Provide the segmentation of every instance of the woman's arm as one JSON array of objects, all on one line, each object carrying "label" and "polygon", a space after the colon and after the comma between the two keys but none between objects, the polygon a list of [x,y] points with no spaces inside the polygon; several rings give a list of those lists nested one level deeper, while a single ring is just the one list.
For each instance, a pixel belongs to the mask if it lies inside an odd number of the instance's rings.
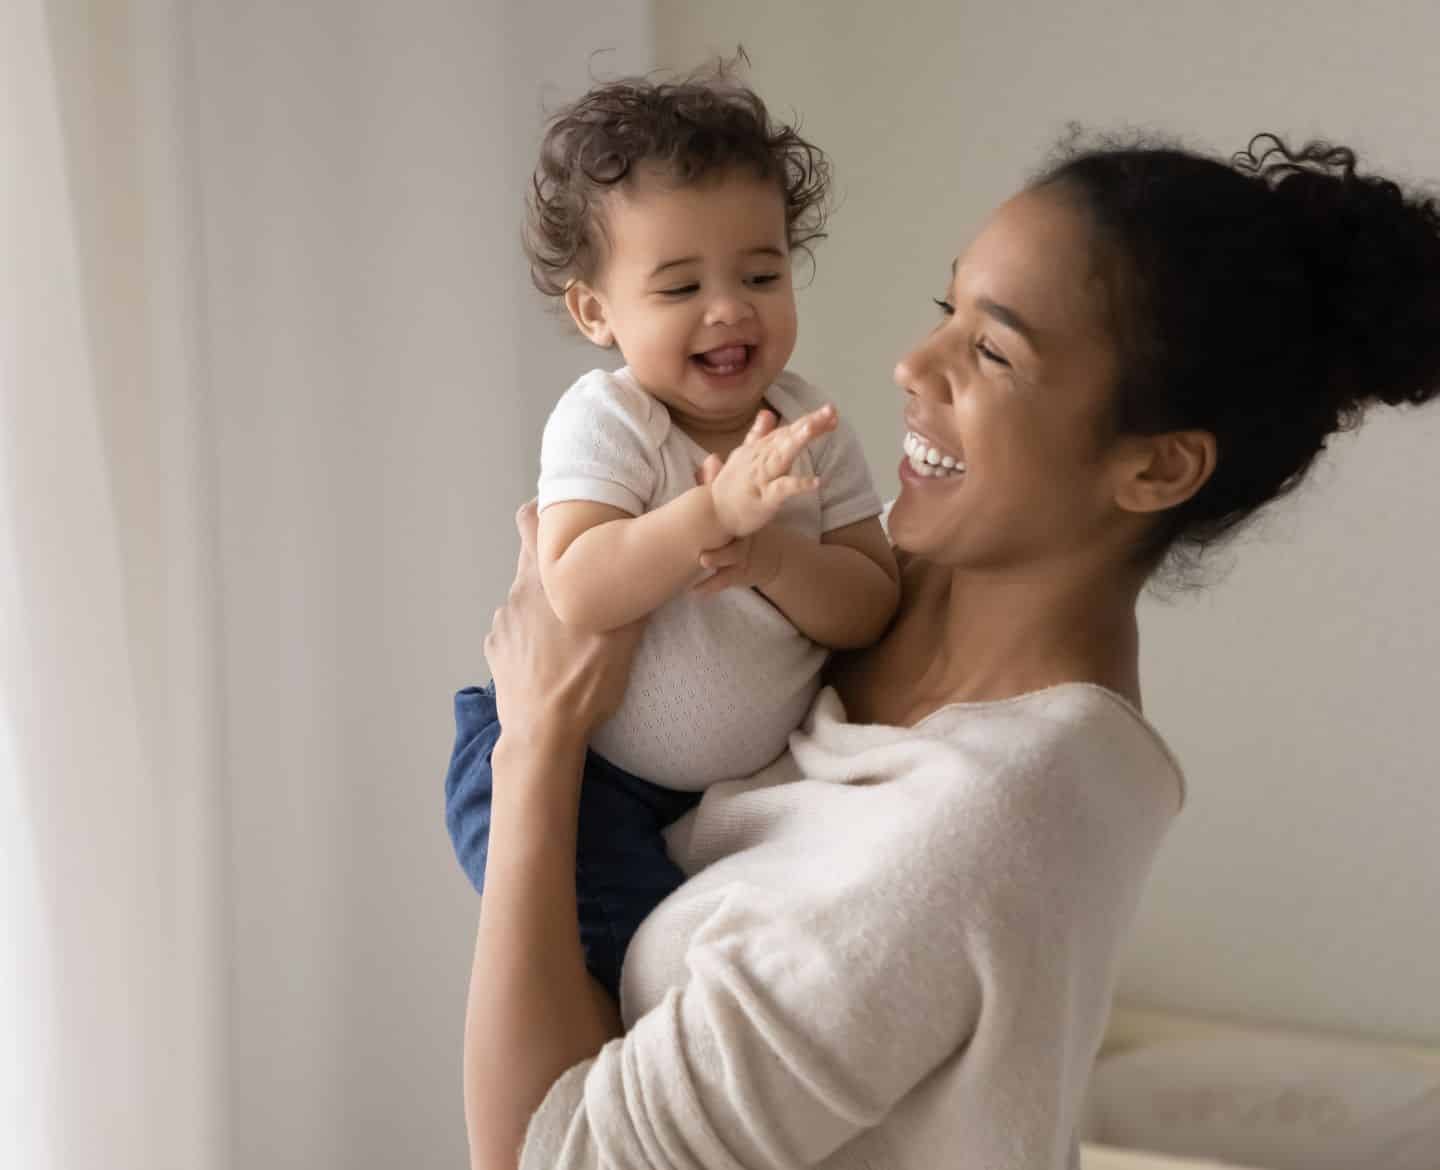
[{"label": "woman's arm", "polygon": [[[689,977],[622,1037],[598,1003],[578,946],[573,874],[582,746],[591,728],[619,706],[638,629],[607,635],[581,635],[555,618],[538,583],[533,507],[521,514],[522,553],[509,603],[498,613],[484,648],[496,678],[502,736],[496,747],[491,840],[465,1035],[465,1097],[473,1170],[784,1170],[813,1165],[884,1118],[897,1102],[966,1043],[979,1012],[979,984],[950,863],[921,865],[905,852],[906,873],[882,881],[832,879],[802,889],[737,886],[692,941],[685,957]],[[902,888],[909,912],[897,913],[893,900]]]},{"label": "woman's arm", "polygon": [[580,944],[574,880],[580,779],[589,732],[619,707],[640,628],[637,624],[602,636],[576,630],[557,619],[543,593],[536,559],[537,513],[532,501],[517,516],[522,548],[506,606],[497,611],[483,648],[495,679],[502,732],[492,757],[494,780],[489,848],[465,1024],[464,1097],[472,1170],[515,1170],[527,1122],[556,1078],[567,1068],[594,1055],[622,1030],[614,1004],[586,970]]},{"label": "woman's arm", "polygon": [[464,1096],[473,1170],[516,1170],[527,1121],[564,1070],[593,1056],[623,1029],[608,994],[596,985],[586,969],[579,941],[574,875],[579,777],[586,752],[583,739],[548,732],[520,739],[503,732],[492,759],[495,779],[490,845],[469,994],[465,1033]]},{"label": "woman's arm", "polygon": [[902,1099],[966,1046],[978,1019],[981,995],[970,922],[956,910],[961,894],[945,870],[906,867],[903,882],[850,880],[835,877],[829,889],[776,889],[738,882],[690,940],[685,953],[686,976],[620,1038],[560,1076],[527,1128],[519,1170],[793,1170],[820,1165],[838,1149],[883,1123]]}]

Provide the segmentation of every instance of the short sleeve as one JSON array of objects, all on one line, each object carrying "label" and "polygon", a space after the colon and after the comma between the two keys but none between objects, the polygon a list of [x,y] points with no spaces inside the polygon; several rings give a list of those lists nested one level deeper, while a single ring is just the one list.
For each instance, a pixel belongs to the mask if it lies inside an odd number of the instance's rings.
[{"label": "short sleeve", "polygon": [[843,418],[832,433],[825,437],[815,453],[816,473],[820,476],[821,532],[828,532],[879,515],[882,511],[882,503],[874,487],[861,445],[853,429]]},{"label": "short sleeve", "polygon": [[654,399],[616,374],[596,369],[576,382],[561,398],[548,419],[542,440],[537,506],[542,511],[552,503],[580,500],[604,503],[638,516],[650,507],[660,482],[662,463],[659,449],[669,426],[668,415]]},{"label": "short sleeve", "polygon": [[[816,474],[821,477],[820,498],[820,529],[822,534],[881,514],[882,503],[874,487],[861,445],[855,432],[843,416],[834,431],[811,444]],[[826,400],[819,390],[794,373],[785,370],[777,379],[771,395],[787,422],[823,405]]]},{"label": "short sleeve", "polygon": [[819,1164],[842,1146],[880,1124],[906,1094],[968,1042],[979,1014],[980,984],[972,961],[937,942],[936,915],[923,912],[856,918],[852,896],[832,893],[824,905],[775,912],[766,891],[740,884],[696,933],[686,956],[689,977],[596,1056],[562,1073],[530,1120],[519,1170],[790,1170]]}]

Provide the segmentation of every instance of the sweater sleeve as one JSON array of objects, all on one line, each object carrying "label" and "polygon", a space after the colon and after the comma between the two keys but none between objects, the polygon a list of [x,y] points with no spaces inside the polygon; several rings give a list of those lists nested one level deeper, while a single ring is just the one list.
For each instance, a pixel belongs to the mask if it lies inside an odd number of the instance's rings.
[{"label": "sweater sleeve", "polygon": [[594,1058],[566,1070],[531,1118],[520,1170],[794,1170],[815,1165],[862,1132],[879,1124],[902,1097],[968,1041],[978,1015],[980,998],[976,969],[961,952],[963,932],[943,910],[955,897],[926,880],[940,869],[905,867],[885,896],[874,889],[832,889],[822,905],[785,905],[774,893],[745,883],[732,888],[696,933],[685,957],[689,978]]}]

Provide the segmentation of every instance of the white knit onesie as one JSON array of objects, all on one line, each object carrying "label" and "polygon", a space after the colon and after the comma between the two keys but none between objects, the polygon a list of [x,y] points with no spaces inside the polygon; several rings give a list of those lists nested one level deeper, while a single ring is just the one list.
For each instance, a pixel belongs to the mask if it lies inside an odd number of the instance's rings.
[{"label": "white knit onesie", "polygon": [[[735,588],[705,598],[684,591],[652,614],[636,654],[624,702],[616,715],[593,734],[590,745],[605,758],[637,776],[671,788],[698,791],[715,782],[753,773],[785,751],[789,734],[800,725],[817,692],[826,650],[808,638],[756,590]],[[666,406],[641,389],[626,367],[614,372],[595,370],[581,378],[562,397],[547,422],[542,443],[538,506],[541,510],[556,502],[585,500],[608,504],[638,515],[663,505],[695,487],[694,475],[708,453],[671,422]],[[835,431],[816,440],[797,459],[792,474],[821,476],[820,490],[788,500],[776,520],[818,540],[826,532],[878,515],[882,509],[855,433],[842,421]],[[791,421],[825,403],[818,391],[794,374],[783,372],[764,397],[782,420]]]}]

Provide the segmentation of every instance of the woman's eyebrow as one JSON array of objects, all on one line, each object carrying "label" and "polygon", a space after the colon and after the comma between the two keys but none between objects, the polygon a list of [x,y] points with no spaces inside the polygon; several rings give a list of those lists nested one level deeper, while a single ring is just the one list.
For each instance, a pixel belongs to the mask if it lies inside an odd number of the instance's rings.
[{"label": "woman's eyebrow", "polygon": [[982,296],[977,298],[976,305],[983,312],[999,321],[1023,337],[1032,348],[1038,350],[1036,331],[1014,310],[987,297]]},{"label": "woman's eyebrow", "polygon": [[[979,309],[1022,336],[1030,346],[1038,351],[1037,332],[1019,313],[1009,307],[999,303],[988,297],[981,296],[976,299],[976,304]],[[952,285],[958,273],[958,257],[952,261],[951,270]]]}]

